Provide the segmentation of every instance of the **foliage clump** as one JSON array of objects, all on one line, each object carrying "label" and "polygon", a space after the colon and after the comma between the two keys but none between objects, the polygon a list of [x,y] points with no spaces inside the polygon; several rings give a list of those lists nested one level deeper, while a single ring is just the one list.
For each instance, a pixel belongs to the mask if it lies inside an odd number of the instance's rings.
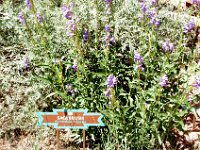
[{"label": "foliage clump", "polygon": [[[105,149],[144,148],[148,149],[161,147],[165,141],[173,141],[171,132],[175,127],[182,131],[184,127],[182,117],[190,110],[190,105],[188,99],[188,95],[193,88],[199,88],[199,78],[194,82],[194,86],[188,84],[188,79],[190,75],[187,71],[189,64],[197,64],[199,58],[198,47],[195,42],[190,42],[197,39],[190,33],[197,29],[193,22],[189,27],[181,22],[175,21],[159,15],[162,8],[160,4],[156,1],[151,2],[147,1],[140,2],[133,0],[111,0],[101,1],[95,0],[89,1],[83,0],[66,2],[62,3],[61,7],[55,7],[46,1],[37,2],[32,0],[26,0],[27,8],[19,12],[18,17],[19,21],[17,25],[22,30],[19,36],[23,43],[20,43],[27,47],[33,52],[34,56],[32,60],[32,73],[36,82],[41,81],[48,86],[51,92],[48,96],[57,101],[53,104],[49,103],[49,109],[56,108],[76,109],[83,108],[93,111],[101,112],[104,116],[103,122],[107,125],[103,128],[89,129],[90,134],[95,134],[96,139],[100,138],[101,142],[100,146]],[[194,96],[191,101],[197,101],[198,96]],[[199,68],[194,67],[197,73]]]}]

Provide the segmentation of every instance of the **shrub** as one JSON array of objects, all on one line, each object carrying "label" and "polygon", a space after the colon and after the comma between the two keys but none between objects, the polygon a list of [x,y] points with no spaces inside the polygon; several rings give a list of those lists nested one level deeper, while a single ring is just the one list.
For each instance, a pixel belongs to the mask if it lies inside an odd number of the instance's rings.
[{"label": "shrub", "polygon": [[[185,33],[183,22],[175,21],[163,16],[158,16],[163,10],[156,0],[151,3],[132,0],[119,0],[93,1],[81,0],[74,2],[69,2],[63,3],[61,7],[55,7],[47,1],[43,2],[38,2],[31,0],[26,0],[27,7],[18,14],[18,25],[22,27],[22,32],[19,36],[25,44],[34,54],[34,58],[31,63],[35,67],[32,71],[36,82],[43,81],[43,83],[48,85],[52,92],[46,97],[52,97],[56,103],[49,103],[49,110],[53,107],[70,109],[75,108],[84,108],[90,111],[97,111],[104,114],[104,122],[107,127],[94,129],[89,129],[90,134],[95,134],[96,139],[100,138],[101,148],[106,149],[112,149],[116,148],[123,149],[160,148],[165,141],[173,141],[171,131],[172,129],[177,128],[182,131],[184,126],[182,119],[184,115],[190,108],[187,96],[189,89],[191,89],[187,82],[188,74],[182,74],[182,70],[187,70],[188,64],[196,62],[197,50],[194,42],[196,38],[191,34],[198,28],[190,25],[190,33]],[[189,41],[193,41],[192,45],[187,45]],[[23,39],[21,34],[27,33]]]}]

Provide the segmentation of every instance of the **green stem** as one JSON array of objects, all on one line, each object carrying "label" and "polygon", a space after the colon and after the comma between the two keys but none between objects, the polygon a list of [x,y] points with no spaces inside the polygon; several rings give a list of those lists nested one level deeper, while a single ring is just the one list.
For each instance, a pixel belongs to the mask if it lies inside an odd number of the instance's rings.
[{"label": "green stem", "polygon": [[25,23],[25,25],[27,29],[27,33],[28,33],[30,40],[31,38],[31,42],[35,47],[35,41],[33,37],[30,29],[27,22],[26,23],[26,19],[24,17]]},{"label": "green stem", "polygon": [[95,34],[95,38],[96,42],[95,40],[96,46],[97,46],[99,39],[99,38],[98,34],[100,25],[99,14],[99,9],[98,0],[95,0],[96,10],[96,18],[97,26]]},{"label": "green stem", "polygon": [[34,4],[33,0],[30,0],[30,1],[32,5],[32,11],[34,15],[34,17],[37,23],[37,27],[39,31],[39,33],[42,39],[42,43],[44,46],[47,51],[47,42],[43,35],[43,32],[41,31],[43,31],[41,26],[37,18],[37,11],[34,5]]},{"label": "green stem", "polygon": [[110,53],[109,48],[107,45],[107,48],[105,50],[105,66],[107,66],[109,58],[109,51]]},{"label": "green stem", "polygon": [[[44,28],[47,35],[49,37],[49,33],[47,29],[46,23],[44,22],[43,21]],[[48,39],[49,39],[50,38],[48,38]]]},{"label": "green stem", "polygon": [[115,94],[115,90],[112,88],[110,88],[111,94],[111,108],[114,109],[114,106],[116,101]]},{"label": "green stem", "polygon": [[[112,15],[112,19],[113,21],[116,19],[114,18],[114,11],[113,11],[114,9],[113,9],[113,1],[111,1],[111,6],[110,5],[111,15]],[[113,27],[115,29],[115,26]],[[116,25],[114,24],[114,25]]]}]

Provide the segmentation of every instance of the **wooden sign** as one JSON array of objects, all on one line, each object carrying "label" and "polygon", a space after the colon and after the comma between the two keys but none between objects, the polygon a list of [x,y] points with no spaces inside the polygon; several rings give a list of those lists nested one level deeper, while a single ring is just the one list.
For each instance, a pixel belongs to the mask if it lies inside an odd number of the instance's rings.
[{"label": "wooden sign", "polygon": [[39,119],[38,124],[36,125],[42,126],[40,125],[48,126],[52,126],[55,128],[64,129],[68,128],[75,129],[86,129],[90,126],[104,126],[104,125],[101,119],[103,118],[103,115],[99,113],[88,113],[88,110],[80,109],[67,110],[65,109],[53,109],[53,112],[37,112],[36,114]]},{"label": "wooden sign", "polygon": [[57,128],[56,132],[57,150],[61,149],[60,148],[60,144],[59,140],[60,134],[60,130],[58,129],[64,129],[68,128],[73,129],[83,129],[83,150],[85,150],[85,129],[86,129],[90,126],[104,126],[104,125],[101,119],[103,118],[103,115],[99,113],[88,113],[88,110],[84,109],[74,109],[70,110],[62,109],[53,109],[53,112],[36,112],[36,114],[39,119],[39,120],[37,124],[39,126],[43,125],[46,126],[52,126],[55,128]]}]

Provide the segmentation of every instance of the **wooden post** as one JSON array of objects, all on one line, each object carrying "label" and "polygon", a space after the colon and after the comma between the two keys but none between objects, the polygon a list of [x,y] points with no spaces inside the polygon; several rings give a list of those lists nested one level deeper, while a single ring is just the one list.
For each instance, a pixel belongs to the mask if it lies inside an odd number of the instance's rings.
[{"label": "wooden post", "polygon": [[196,118],[194,114],[192,118],[193,126],[193,130],[197,129],[196,128]]},{"label": "wooden post", "polygon": [[60,130],[58,129],[56,129],[56,138],[57,150],[61,149],[60,148],[60,141],[59,143],[60,137]]},{"label": "wooden post", "polygon": [[83,150],[85,150],[85,129],[83,129]]}]

